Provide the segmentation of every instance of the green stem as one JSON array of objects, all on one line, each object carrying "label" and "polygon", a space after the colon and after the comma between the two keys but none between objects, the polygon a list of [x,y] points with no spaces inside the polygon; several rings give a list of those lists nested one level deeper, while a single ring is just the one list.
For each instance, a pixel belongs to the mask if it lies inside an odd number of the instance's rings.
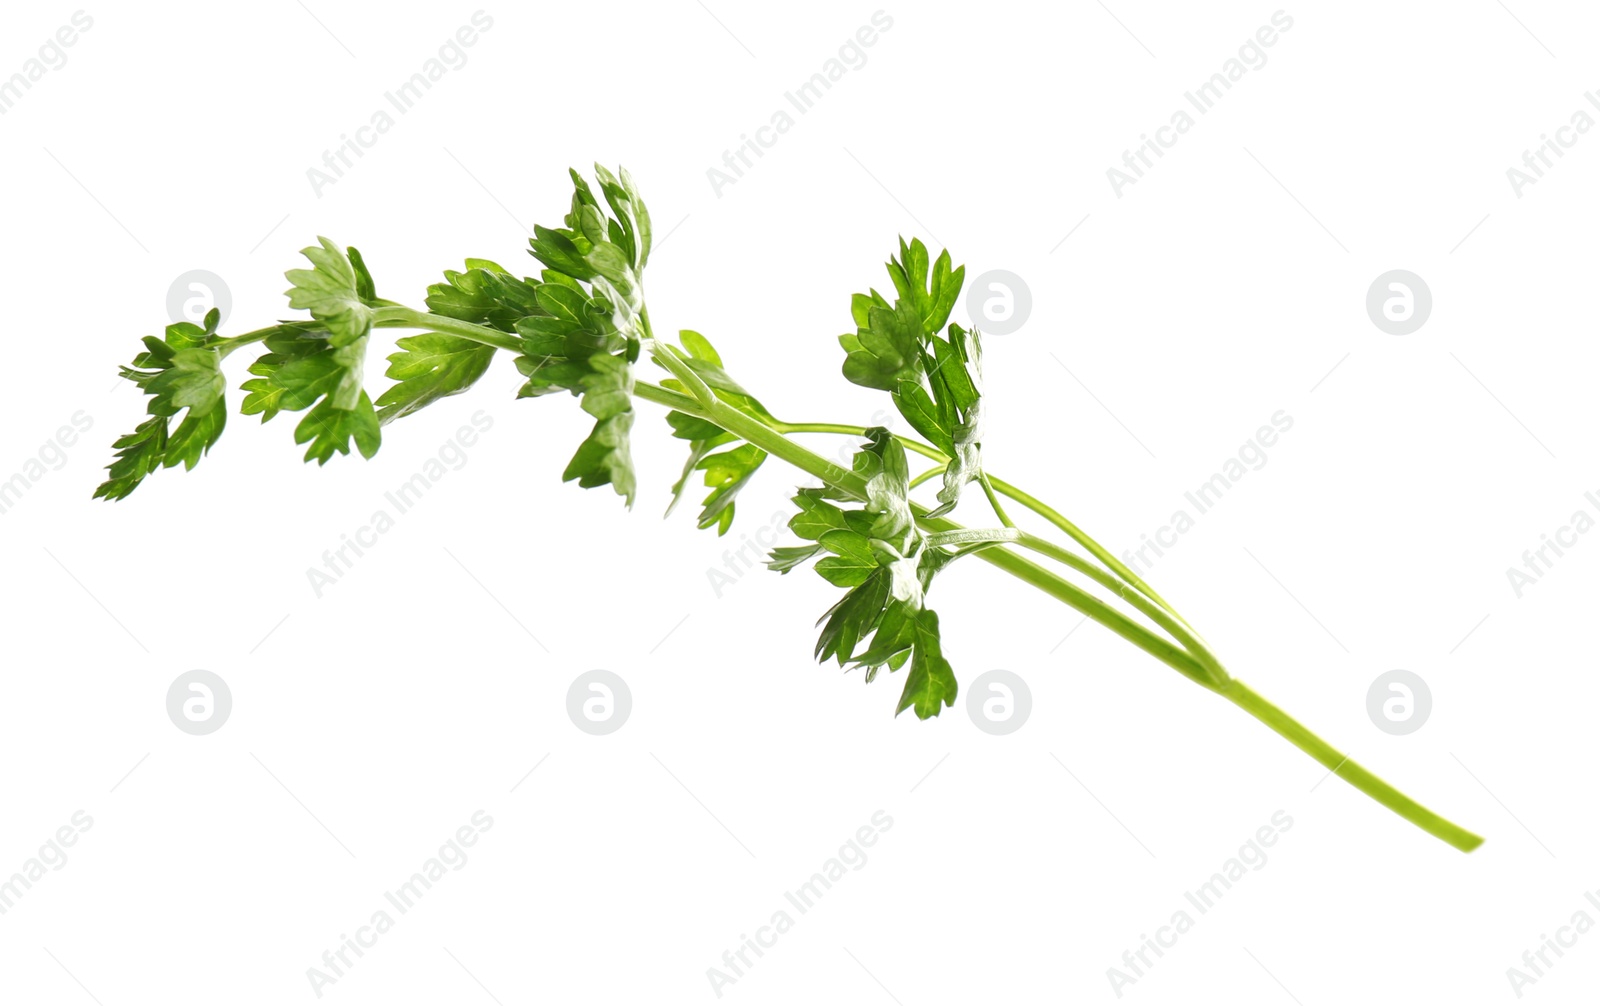
[{"label": "green stem", "polygon": [[1220,693],[1298,747],[1349,784],[1423,830],[1464,852],[1470,852],[1482,844],[1482,838],[1423,807],[1338,751],[1300,723],[1235,678],[1219,689]]},{"label": "green stem", "polygon": [[[865,435],[862,427],[844,424],[818,423],[790,423],[778,422],[772,427],[781,433],[826,433],[856,436]],[[928,456],[948,460],[943,454],[929,448],[932,453],[918,451]]]},{"label": "green stem", "polygon": [[687,395],[667,389],[653,383],[635,380],[635,396],[639,398],[702,418],[706,418],[695,399]]},{"label": "green stem", "polygon": [[939,548],[949,546],[958,546],[967,544],[1017,542],[1021,539],[1022,533],[1013,528],[1002,528],[998,529],[967,529],[932,533],[925,537],[924,546],[930,548]]},{"label": "green stem", "polygon": [[405,307],[382,307],[373,310],[373,327],[378,328],[410,328],[427,330],[456,336],[486,345],[519,353],[524,349],[523,342],[519,337],[488,327],[439,315],[416,311]]},{"label": "green stem", "polygon": [[[1006,547],[999,545],[974,553],[975,557],[1004,571],[1096,621],[1197,683],[1210,688],[1207,671],[1194,657],[1178,645],[1158,635],[1083,589]],[[961,527],[946,519],[918,517],[918,525],[924,529],[935,532],[957,530]]]},{"label": "green stem", "polygon": [[225,358],[234,351],[244,346],[259,342],[281,329],[282,325],[275,325],[269,327],[253,331],[239,336],[227,338],[216,344],[216,348],[221,358]]},{"label": "green stem", "polygon": [[1052,542],[1028,533],[1021,533],[1017,539],[1019,545],[1055,559],[1088,576],[1149,617],[1181,644],[1208,673],[1207,686],[1215,689],[1223,687],[1231,678],[1209,649],[1181,619],[1150,600],[1110,574],[1082,557]]},{"label": "green stem", "polygon": [[[754,417],[721,400],[689,366],[662,344],[652,341],[649,350],[692,394],[692,408],[675,407],[716,424],[724,430],[859,499],[866,499],[865,482],[861,477],[800,445]],[[655,399],[655,392],[672,393],[643,381],[635,383],[635,395]]]},{"label": "green stem", "polygon": [[[992,479],[995,489],[1053,523],[1110,567],[1110,572],[1059,546],[1023,532],[1016,542],[1061,562],[1114,592],[1180,641],[1181,646],[1162,638],[1075,585],[999,544],[976,552],[977,557],[1087,615],[1192,680],[1224,696],[1318,761],[1339,777],[1406,820],[1465,853],[1480,846],[1482,838],[1428,810],[1350,759],[1238,680],[1230,678],[1185,621],[1145,583],[1058,512],[1000,479]],[[821,465],[837,468],[788,440],[783,434],[808,432],[865,435],[863,428],[839,424],[763,424],[729,407],[735,425],[752,431],[762,439],[749,441],[783,458],[785,453],[767,447],[776,438],[813,459],[800,466],[846,491],[857,492],[822,475],[816,469]],[[935,535],[964,531],[959,524],[940,518],[926,518],[926,509],[916,505],[919,526]],[[683,396],[659,388],[640,395],[681,409]],[[932,448],[900,437],[906,448],[937,460],[948,460]],[[724,425],[732,433],[747,435],[731,425]],[[709,415],[710,421],[721,423],[721,416]],[[697,381],[684,381],[686,387],[695,388]]]},{"label": "green stem", "polygon": [[992,508],[1004,527],[1012,528],[1016,526],[1007,514],[998,499],[994,488],[987,474],[980,474],[978,480]]},{"label": "green stem", "polygon": [[1167,610],[1170,614],[1181,619],[1176,610],[1136,574],[1091,537],[1058,512],[1029,494],[997,477],[990,476],[993,485],[1000,493],[1022,504],[1031,511],[1047,520],[1085,548],[1115,573],[1148,598]]},{"label": "green stem", "polygon": [[945,471],[945,466],[936,466],[925,471],[910,480],[908,485],[908,489],[914,489],[933,478],[938,476]]}]

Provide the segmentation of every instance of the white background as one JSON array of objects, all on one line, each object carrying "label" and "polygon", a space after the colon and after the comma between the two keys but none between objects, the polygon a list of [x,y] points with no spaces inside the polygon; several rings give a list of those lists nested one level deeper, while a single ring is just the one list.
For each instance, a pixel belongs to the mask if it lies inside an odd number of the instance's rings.
[{"label": "white background", "polygon": [[[1519,599],[1505,575],[1600,489],[1593,453],[1592,239],[1600,134],[1588,134],[1519,198],[1505,172],[1587,103],[1596,15],[1578,4],[1320,5],[1285,9],[1294,26],[1140,182],[1116,195],[1105,173],[1272,18],[1273,5],[905,4],[855,68],[736,184],[715,195],[706,173],[872,18],[873,4],[508,4],[451,72],[336,184],[316,195],[305,173],[471,19],[473,3],[129,3],[86,10],[94,25],[0,120],[7,313],[0,479],[11,477],[80,409],[94,426],[0,521],[5,629],[0,875],[17,870],[80,808],[95,823],[0,921],[0,999],[20,1004],[316,1002],[307,974],[480,808],[493,829],[322,998],[347,1003],[716,1002],[707,974],[880,809],[894,827],[722,997],[748,1003],[1112,1002],[1108,972],[1280,809],[1295,822],[1269,855],[1122,997],[1150,1003],[1514,1002],[1506,970],[1586,905],[1595,887],[1593,605],[1600,550],[1587,536]],[[707,573],[781,507],[797,476],[769,461],[725,540],[692,528],[692,508],[658,519],[683,456],[654,406],[640,405],[638,506],[558,479],[589,421],[566,396],[515,402],[518,377],[504,356],[473,391],[388,427],[378,457],[303,466],[286,416],[266,426],[239,416],[195,472],[160,471],[124,503],[90,501],[113,441],[144,409],[113,371],[167,322],[167,288],[191,268],[226,279],[235,334],[285,316],[282,273],[318,233],[363,249],[382,295],[419,306],[426,285],[470,255],[533,271],[525,231],[566,212],[569,166],[628,165],[663,234],[646,283],[656,328],[704,331],[742,380],[785,419],[868,423],[887,401],[838,377],[850,293],[878,285],[897,234],[919,235],[977,272],[1005,268],[1028,282],[1035,306],[1020,332],[988,340],[988,467],[1051,501],[1119,553],[1154,531],[1278,409],[1295,426],[1150,574],[1235,673],[1408,793],[1488,837],[1466,857],[1379,808],[1233,706],[980,562],[946,572],[932,595],[959,678],[1010,668],[1032,687],[1033,717],[1006,738],[976,730],[962,703],[933,722],[893,717],[899,676],[870,685],[809,661],[814,621],[837,593],[813,574],[750,573],[715,596]],[[494,426],[443,481],[319,600],[306,575],[481,408]],[[1410,737],[1381,733],[1364,708],[1370,682],[1395,667],[1420,673],[1433,689],[1433,718]],[[625,677],[634,711],[619,733],[590,737],[566,717],[567,686],[592,667]],[[167,720],[167,686],[194,667],[222,675],[235,705],[222,730],[195,738]],[[1427,280],[1434,313],[1413,335],[1385,335],[1366,316],[1367,286],[1397,267]],[[77,8],[11,4],[0,20],[0,77],[20,70]],[[1600,936],[1583,936],[1524,998],[1574,1004],[1600,980]],[[369,386],[381,390],[384,348],[370,354]],[[250,353],[229,359],[235,389]]]}]

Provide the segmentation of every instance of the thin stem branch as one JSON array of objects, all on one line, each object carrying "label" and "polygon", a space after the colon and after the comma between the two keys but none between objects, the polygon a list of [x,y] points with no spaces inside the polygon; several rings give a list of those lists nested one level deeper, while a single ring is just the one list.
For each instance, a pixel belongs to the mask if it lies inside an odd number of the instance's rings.
[{"label": "thin stem branch", "polygon": [[1176,618],[1182,618],[1170,604],[1136,574],[1090,536],[1057,511],[1027,493],[997,477],[990,476],[994,488],[1007,497],[1020,503],[1031,511],[1047,520],[1085,548],[1115,573],[1141,593],[1165,609]]},{"label": "thin stem branch", "polygon": [[[695,407],[680,410],[714,423],[722,429],[818,478],[857,499],[866,499],[865,482],[860,476],[807,449],[756,418],[721,400],[689,366],[658,342],[652,341],[650,348],[653,358],[662,363],[694,396],[689,400]],[[655,391],[666,391],[637,381],[634,393],[650,398]],[[654,391],[641,394],[647,386]]]},{"label": "thin stem branch", "polygon": [[1482,838],[1427,809],[1353,761],[1236,678],[1220,689],[1220,693],[1298,747],[1349,784],[1423,830],[1464,852],[1470,852],[1483,843]]},{"label": "thin stem branch", "polygon": [[691,397],[650,382],[635,380],[635,396],[639,398],[702,418],[707,418],[700,409],[697,401]]},{"label": "thin stem branch", "polygon": [[[820,433],[858,436],[863,435],[864,431],[862,427],[845,424],[819,423],[793,423],[777,422],[773,428],[785,434],[798,433]],[[934,456],[947,460],[941,453],[929,448],[933,453],[927,456]]]},{"label": "thin stem branch", "polygon": [[216,344],[215,347],[221,358],[225,358],[235,350],[247,345],[262,341],[272,334],[280,330],[283,326],[275,325],[237,336],[227,338]]},{"label": "thin stem branch", "polygon": [[1140,593],[1080,556],[1050,541],[1028,533],[1021,533],[1016,542],[1021,546],[1048,556],[1090,577],[1150,618],[1165,630],[1208,671],[1208,686],[1217,689],[1231,680],[1219,661],[1183,620],[1151,601]]},{"label": "thin stem branch", "polygon": [[987,474],[980,474],[978,480],[992,508],[1001,522],[1006,527],[1015,527],[1014,522],[1009,517],[997,498],[996,493]]},{"label": "thin stem branch", "polygon": [[[1208,688],[1212,687],[1205,667],[1179,645],[1158,635],[1087,591],[1002,545],[997,545],[974,553],[977,558],[999,568],[1094,620],[1196,682]],[[961,525],[944,518],[931,518],[920,515],[916,518],[920,528],[932,532],[962,530]],[[913,512],[925,509],[913,504]]]},{"label": "thin stem branch", "polygon": [[404,307],[381,307],[373,311],[373,327],[378,328],[409,328],[433,331],[438,333],[453,335],[486,345],[519,353],[524,350],[523,341],[516,336],[493,328],[435,314],[420,312]]},{"label": "thin stem branch", "polygon": [[965,529],[957,531],[936,532],[928,535],[924,538],[924,546],[931,548],[980,543],[1018,542],[1023,534],[1014,528],[1000,528],[998,529]]}]

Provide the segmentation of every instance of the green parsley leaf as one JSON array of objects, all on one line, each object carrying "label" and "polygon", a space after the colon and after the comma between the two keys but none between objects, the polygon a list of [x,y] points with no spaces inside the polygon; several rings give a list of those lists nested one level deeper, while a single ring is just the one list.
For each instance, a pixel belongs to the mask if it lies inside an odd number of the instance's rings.
[{"label": "green parsley leaf", "polygon": [[910,555],[912,541],[920,540],[909,500],[909,467],[903,446],[885,427],[873,427],[866,431],[869,441],[856,454],[853,461],[853,469],[866,480],[868,497],[865,511],[876,516],[872,527],[872,537],[889,543],[899,555]]},{"label": "green parsley leaf", "polygon": [[952,458],[944,471],[943,485],[937,497],[941,505],[930,512],[928,516],[941,516],[955,508],[965,484],[983,477],[981,452],[983,435],[981,391],[982,369],[980,336],[976,328],[968,332],[953,324],[949,328],[948,341],[935,336],[930,341],[938,363],[927,375],[941,414],[947,417],[948,435],[947,446],[940,446]]},{"label": "green parsley leaf", "polygon": [[826,556],[815,563],[814,568],[819,575],[835,586],[846,587],[854,587],[864,582],[880,566],[868,550],[866,557],[859,554],[839,554]]},{"label": "green parsley leaf", "polygon": [[[141,423],[134,432],[115,441],[115,459],[107,468],[110,477],[95,489],[94,498],[121,499],[133,492],[144,478],[159,467],[174,467],[180,464],[191,470],[222,434],[226,422],[225,381],[220,370],[221,354],[216,345],[223,340],[216,333],[221,313],[213,308],[205,317],[203,327],[185,321],[167,326],[164,339],[144,337],[145,350],[136,356],[131,367],[120,367],[119,375],[139,386],[149,398],[146,409],[150,418]],[[185,415],[175,430],[171,429],[171,420],[181,412]]]},{"label": "green parsley leaf", "polygon": [[858,585],[854,587],[818,621],[824,626],[813,653],[819,662],[835,657],[841,667],[852,659],[856,645],[862,638],[871,634],[880,622],[889,599],[890,575],[887,569],[881,568],[874,571]]},{"label": "green parsley leaf", "polygon": [[893,671],[899,669],[909,657],[915,642],[915,622],[918,609],[910,604],[890,599],[874,630],[869,648],[855,655],[851,666],[865,668],[865,682],[871,683],[883,666],[887,666]]},{"label": "green parsley leaf", "polygon": [[900,301],[910,303],[915,307],[923,335],[931,335],[943,327],[959,295],[964,279],[964,267],[953,269],[948,251],[942,251],[934,265],[932,276],[928,275],[928,251],[919,239],[913,239],[909,247],[902,237],[899,244],[900,254],[898,258],[892,257],[887,267]]},{"label": "green parsley leaf", "polygon": [[[327,328],[330,342],[336,346],[347,346],[366,336],[371,327],[372,309],[368,303],[373,283],[363,264],[358,271],[355,263],[360,261],[359,252],[350,252],[324,237],[318,237],[319,246],[303,249],[302,254],[313,263],[313,269],[291,269],[285,274],[293,286],[286,292],[291,307],[308,311]],[[364,289],[369,298],[362,298]]]},{"label": "green parsley leaf", "polygon": [[856,384],[890,392],[896,408],[913,428],[950,458],[938,498],[941,505],[929,514],[940,517],[955,507],[965,484],[981,477],[981,356],[978,333],[951,323],[946,337],[940,337],[964,281],[964,267],[952,268],[948,251],[941,251],[930,272],[927,248],[917,239],[908,244],[903,239],[887,267],[898,298],[892,308],[878,290],[852,297],[852,315],[859,329],[839,338],[846,353],[844,375]]},{"label": "green parsley leaf", "polygon": [[577,282],[559,273],[546,272],[547,280],[536,287],[531,313],[517,320],[513,328],[524,339],[524,355],[516,360],[519,371],[529,378],[517,397],[535,397],[562,390],[578,395],[583,391],[582,379],[594,371],[589,361],[598,353],[626,357],[629,362],[637,358],[638,342],[621,336],[613,324],[609,304],[585,292]]},{"label": "green parsley leaf", "polygon": [[731,526],[735,513],[735,500],[767,457],[766,452],[748,443],[738,447],[704,457],[696,463],[695,468],[705,472],[704,483],[713,490],[702,502],[703,508],[697,520],[697,526],[701,529],[716,527],[719,536],[724,535]]},{"label": "green parsley leaf", "polygon": [[589,284],[595,294],[612,308],[615,328],[635,338],[644,336],[642,275],[650,250],[651,231],[649,214],[630,176],[624,170],[620,181],[598,163],[595,168],[603,194],[614,216],[608,216],[581,175],[569,169],[574,186],[573,206],[565,219],[566,228],[535,227],[535,236],[530,242],[532,254],[550,269]]},{"label": "green parsley leaf", "polygon": [[957,681],[950,665],[942,654],[937,613],[924,609],[916,615],[914,633],[915,640],[910,667],[896,713],[912,708],[919,719],[927,719],[938,715],[943,707],[952,707],[958,691]]},{"label": "green parsley leaf", "polygon": [[348,410],[357,407],[362,392],[365,340],[360,340],[348,345],[336,346],[329,339],[317,351],[289,360],[277,369],[270,380],[285,391],[279,402],[281,408],[298,411],[308,408],[320,398],[329,397],[334,408]]},{"label": "green parsley leaf", "polygon": [[857,332],[839,337],[846,354],[844,376],[857,385],[893,392],[905,381],[915,383],[930,364],[923,350],[925,341],[944,326],[964,282],[964,267],[952,269],[949,253],[942,250],[929,276],[927,248],[916,238],[909,245],[901,238],[898,256],[892,256],[887,268],[898,296],[893,308],[877,290],[852,296],[852,315],[858,327]]},{"label": "green parsley leaf", "polygon": [[380,422],[365,391],[361,391],[354,409],[343,409],[334,405],[331,396],[322,398],[305,416],[296,427],[294,436],[297,444],[311,443],[303,460],[316,460],[319,465],[325,464],[335,453],[349,454],[352,439],[363,457],[371,459],[378,450],[381,440]]},{"label": "green parsley leaf", "polygon": [[336,347],[330,334],[318,324],[282,324],[265,338],[267,353],[257,358],[248,371],[256,376],[240,385],[248,394],[240,410],[245,415],[260,414],[264,423],[283,411],[310,411],[295,428],[295,443],[309,445],[304,460],[324,464],[336,453],[349,455],[352,439],[362,456],[371,458],[381,445],[381,433],[373,406],[362,386],[367,335],[347,344]]},{"label": "green parsley leaf", "polygon": [[286,388],[272,381],[271,377],[286,363],[325,348],[325,336],[312,334],[319,332],[314,323],[284,323],[264,338],[264,344],[269,351],[256,359],[247,370],[256,377],[243,383],[240,389],[248,392],[240,410],[243,415],[260,414],[264,423],[281,411],[281,401]]},{"label": "green parsley leaf", "polygon": [[737,439],[709,421],[674,410],[667,414],[667,421],[672,430],[672,437],[689,441],[690,453],[679,478],[671,490],[672,496],[664,516],[670,516],[681,500],[689,479],[698,468],[699,462],[717,447],[732,442]]},{"label": "green parsley leaf", "polygon": [[113,444],[115,459],[107,468],[110,477],[96,488],[93,497],[119,501],[129,495],[147,475],[159,468],[166,453],[168,438],[168,417],[152,417],[139,424],[133,433],[117,439]]},{"label": "green parsley leaf", "polygon": [[825,549],[819,544],[803,546],[786,546],[774,548],[766,565],[770,569],[784,574],[822,553]]},{"label": "green parsley leaf", "polygon": [[792,500],[800,510],[789,522],[788,527],[801,538],[820,542],[821,536],[832,529],[851,528],[864,534],[870,531],[876,517],[863,510],[844,510],[827,499],[828,490],[820,488],[800,489]]},{"label": "green parsley leaf", "polygon": [[848,508],[829,500],[826,489],[801,489],[793,499],[799,509],[788,524],[797,535],[816,544],[774,549],[768,567],[783,573],[819,555],[813,567],[822,578],[849,591],[818,621],[823,627],[814,652],[818,660],[835,659],[839,665],[864,668],[869,683],[884,666],[895,672],[909,661],[911,666],[897,712],[913,707],[921,718],[931,717],[953,701],[957,689],[953,673],[940,652],[937,619],[924,603],[933,578],[959,554],[942,547],[928,547],[916,525],[908,497],[909,470],[903,446],[885,428],[873,428],[851,464],[854,471],[866,481],[867,502]]},{"label": "green parsley leaf", "polygon": [[853,383],[874,389],[892,391],[904,380],[914,380],[923,363],[919,350],[921,335],[919,316],[915,304],[903,300],[893,309],[874,303],[867,312],[867,320],[855,334],[841,336],[839,340],[847,354],[843,369],[844,376]]},{"label": "green parsley leaf", "polygon": [[572,458],[563,474],[563,481],[578,480],[580,487],[589,488],[611,484],[631,508],[636,488],[635,476],[629,449],[629,432],[633,423],[631,367],[624,358],[598,353],[588,361],[593,371],[581,378],[583,409],[597,419],[594,427]]},{"label": "green parsley leaf", "polygon": [[466,391],[486,372],[495,353],[495,348],[465,338],[434,333],[399,338],[397,342],[398,351],[390,355],[386,376],[401,382],[386,390],[377,401],[379,423],[386,423],[419,410],[440,399]]},{"label": "green parsley leaf", "polygon": [[[680,478],[673,488],[673,499],[668,508],[669,515],[680,497],[689,477],[694,471],[705,471],[704,483],[713,490],[704,500],[696,525],[701,529],[716,527],[719,537],[730,529],[735,515],[735,499],[767,457],[766,452],[746,443],[715,455],[710,452],[725,445],[740,443],[739,439],[712,423],[674,411],[667,416],[676,438],[690,440],[690,453]],[[724,371],[720,355],[705,337],[695,331],[680,331],[681,347],[666,347],[690,366],[721,398],[748,414],[770,419],[770,413]],[[672,390],[683,390],[679,381],[669,378],[661,383]]]},{"label": "green parsley leaf", "polygon": [[539,282],[531,279],[517,279],[497,263],[484,259],[466,259],[465,271],[446,270],[444,282],[428,286],[426,301],[429,312],[468,322],[485,325],[512,333],[518,320],[540,312],[536,298]]}]

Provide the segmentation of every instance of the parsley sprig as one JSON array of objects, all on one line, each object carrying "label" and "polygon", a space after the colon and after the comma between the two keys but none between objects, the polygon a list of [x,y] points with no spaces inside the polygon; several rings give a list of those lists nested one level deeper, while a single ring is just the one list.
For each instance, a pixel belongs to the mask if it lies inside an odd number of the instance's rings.
[{"label": "parsley sprig", "polygon": [[[569,393],[594,422],[562,473],[585,488],[609,486],[631,506],[639,489],[631,453],[636,401],[666,407],[667,433],[689,447],[682,474],[670,491],[669,514],[697,475],[708,490],[695,523],[720,535],[731,529],[740,493],[774,457],[818,481],[797,491],[789,527],[799,542],[774,548],[767,565],[784,574],[806,566],[844,593],[821,617],[814,655],[873,681],[886,671],[902,680],[896,710],[928,719],[954,705],[959,686],[931,600],[937,578],[966,557],[985,562],[1089,617],[1193,681],[1235,703],[1358,789],[1419,827],[1466,852],[1482,839],[1433,813],[1365,770],[1229,674],[1210,648],[1165,599],[1062,513],[984,469],[982,334],[949,320],[966,275],[945,250],[932,258],[921,240],[901,241],[887,264],[894,299],[873,289],[850,300],[854,331],[840,337],[845,379],[885,394],[917,438],[848,424],[782,422],[733,377],[709,339],[688,329],[669,342],[652,331],[643,282],[653,240],[649,214],[632,177],[597,166],[594,188],[574,170],[572,203],[559,227],[537,227],[528,249],[542,269],[522,277],[488,259],[469,259],[427,290],[424,311],[379,298],[361,253],[323,238],[303,252],[311,266],[288,271],[290,307],[310,315],[232,337],[220,335],[215,310],[199,325],[179,322],[152,338],[121,374],[148,395],[147,418],[113,445],[117,454],[95,496],[123,500],[159,468],[194,467],[223,433],[227,408],[223,360],[244,346],[260,343],[265,351],[249,365],[240,412],[269,421],[281,412],[303,412],[293,437],[319,465],[353,448],[370,458],[381,446],[383,427],[477,384],[504,350],[522,377],[519,399]],[[384,328],[408,329],[388,359],[391,384],[373,401],[364,385],[364,363],[374,331]],[[842,435],[861,441],[847,469],[810,450],[797,436]],[[997,524],[970,528],[948,518],[976,482]],[[1045,526],[1036,534],[1011,520],[1002,497]],[[908,454],[932,460],[934,466],[913,477]],[[929,503],[917,499],[919,487],[937,479],[940,487]]]}]

